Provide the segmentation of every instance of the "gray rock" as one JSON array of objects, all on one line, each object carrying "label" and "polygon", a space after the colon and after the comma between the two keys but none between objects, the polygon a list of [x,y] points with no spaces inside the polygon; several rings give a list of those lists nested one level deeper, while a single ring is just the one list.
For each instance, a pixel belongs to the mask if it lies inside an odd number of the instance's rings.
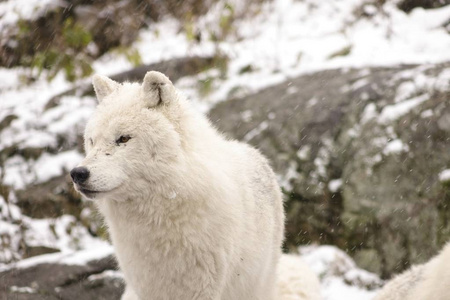
[{"label": "gray rock", "polygon": [[428,9],[437,8],[445,6],[450,4],[450,0],[438,0],[440,1],[432,0],[402,0],[397,3],[397,4],[399,8],[406,12],[409,12],[415,8],[422,7],[420,8]]},{"label": "gray rock", "polygon": [[116,270],[117,266],[113,257],[111,256],[105,258],[88,262],[86,265],[69,265],[54,263],[46,263],[24,268],[18,268],[0,272],[0,299],[34,300],[39,299],[89,300],[109,300],[120,299],[124,287],[122,279],[117,276],[110,275],[107,271],[112,271]]},{"label": "gray rock", "polygon": [[[251,143],[269,157],[280,179],[286,198],[287,221],[286,228],[286,247],[313,242],[337,245],[354,256],[361,266],[376,271],[385,277],[409,267],[411,263],[421,263],[436,253],[450,236],[449,189],[439,182],[437,174],[450,166],[450,137],[446,128],[446,116],[450,110],[449,102],[450,94],[449,80],[445,72],[450,67],[449,63],[429,66],[416,66],[406,65],[389,68],[330,70],[297,77],[249,96],[220,103],[209,112],[214,123],[231,137]],[[382,265],[378,266],[367,260],[368,254]]]}]

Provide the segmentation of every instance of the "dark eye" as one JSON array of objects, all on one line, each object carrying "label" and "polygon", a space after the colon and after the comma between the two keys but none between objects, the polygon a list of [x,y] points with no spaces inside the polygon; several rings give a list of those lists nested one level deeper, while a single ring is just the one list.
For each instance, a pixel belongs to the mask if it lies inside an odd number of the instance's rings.
[{"label": "dark eye", "polygon": [[93,145],[93,140],[91,139],[89,139],[91,146]]},{"label": "dark eye", "polygon": [[120,136],[118,140],[116,142],[117,144],[126,143],[131,139],[131,137],[127,135],[125,136]]}]

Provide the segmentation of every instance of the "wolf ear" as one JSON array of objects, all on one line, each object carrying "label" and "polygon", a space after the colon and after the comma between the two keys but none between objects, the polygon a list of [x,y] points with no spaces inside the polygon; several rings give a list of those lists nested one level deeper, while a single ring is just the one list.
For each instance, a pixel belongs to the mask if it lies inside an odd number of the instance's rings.
[{"label": "wolf ear", "polygon": [[119,86],[120,84],[116,82],[105,76],[99,75],[94,75],[92,81],[95,92],[99,103],[101,103],[104,99],[106,97],[116,90]]},{"label": "wolf ear", "polygon": [[172,100],[176,97],[176,93],[175,88],[169,78],[163,74],[155,71],[151,71],[147,72],[144,78],[142,86],[142,90],[144,95],[144,99],[148,102],[149,107],[153,107],[157,105],[162,103],[166,104]]}]

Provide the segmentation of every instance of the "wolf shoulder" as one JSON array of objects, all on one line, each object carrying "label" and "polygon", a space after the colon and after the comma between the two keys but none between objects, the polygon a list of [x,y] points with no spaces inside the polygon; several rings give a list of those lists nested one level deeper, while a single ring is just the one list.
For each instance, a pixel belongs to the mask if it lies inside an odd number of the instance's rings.
[{"label": "wolf shoulder", "polygon": [[449,290],[450,282],[450,243],[448,243],[438,255],[426,264],[423,274],[423,280],[419,282],[409,296],[408,300],[430,299],[435,300],[446,300],[450,299],[450,288]]},{"label": "wolf shoulder", "polygon": [[414,266],[410,269],[392,279],[378,294],[374,299],[375,300],[446,300],[450,299],[450,291],[449,287],[450,279],[450,268],[448,267],[450,263],[450,243],[448,243],[439,254],[427,263],[422,265]]},{"label": "wolf shoulder", "polygon": [[259,150],[245,143],[234,141],[228,141],[231,143],[231,147],[235,153],[234,157],[230,162],[234,164],[235,179],[239,181],[241,186],[250,189],[256,201],[263,201],[266,199],[269,203],[273,204],[282,202],[282,196],[280,188],[270,162]]}]

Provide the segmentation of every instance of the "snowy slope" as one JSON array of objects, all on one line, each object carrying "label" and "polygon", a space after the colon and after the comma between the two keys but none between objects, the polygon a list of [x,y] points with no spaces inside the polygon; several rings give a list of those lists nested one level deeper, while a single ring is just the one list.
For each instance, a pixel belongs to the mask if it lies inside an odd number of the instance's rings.
[{"label": "snowy slope", "polygon": [[[189,78],[184,78],[176,84],[187,97],[198,103],[199,109],[206,110],[217,101],[224,101],[228,96],[242,95],[288,79],[293,76],[328,68],[373,66],[402,64],[423,64],[450,61],[450,36],[442,25],[450,18],[450,6],[431,10],[415,9],[409,14],[402,12],[392,3],[377,7],[359,0],[335,0],[320,4],[312,0],[300,1],[278,0],[264,6],[263,11],[253,19],[236,22],[237,34],[215,45],[209,40],[193,45],[179,29],[178,23],[170,19],[153,25],[142,31],[136,46],[143,58],[145,64],[181,56],[211,54],[216,48],[230,58],[226,77],[221,76],[214,70]],[[71,86],[60,73],[50,84],[43,79],[26,86],[21,85],[20,77],[24,69],[0,69],[0,89],[1,93],[0,120],[9,115],[17,116],[10,127],[0,133],[0,149],[14,145],[21,147],[55,147],[57,139],[62,136],[72,143],[95,106],[95,100],[89,97],[82,98],[64,97],[59,106],[48,110],[43,109],[51,97],[66,90]],[[19,189],[33,182],[45,181],[34,166],[28,166],[17,157],[6,163],[6,183]],[[109,75],[132,68],[131,63],[117,53],[104,56],[95,63],[94,68],[100,74]],[[46,157],[34,165],[52,165],[54,170],[50,173],[54,176],[73,166],[81,157],[74,153],[58,154]],[[220,4],[200,21],[199,30],[205,31],[211,27],[221,8]],[[198,87],[200,79],[213,81],[211,91],[208,95],[199,94]],[[0,12],[10,9],[7,2],[0,7]],[[356,17],[359,10],[365,11],[366,17]],[[447,86],[450,74],[440,81]],[[391,118],[387,108],[382,118]],[[345,55],[332,57],[344,49]],[[253,72],[242,72],[248,66],[252,68]],[[415,87],[407,87],[406,94]],[[414,105],[405,102],[404,106]]]}]

